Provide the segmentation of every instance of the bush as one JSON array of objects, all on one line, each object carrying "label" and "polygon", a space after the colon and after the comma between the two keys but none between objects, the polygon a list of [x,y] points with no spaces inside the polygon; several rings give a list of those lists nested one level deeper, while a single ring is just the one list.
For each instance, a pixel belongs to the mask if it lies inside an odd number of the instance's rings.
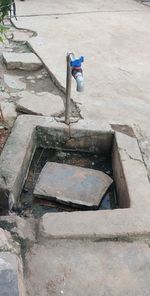
[{"label": "bush", "polygon": [[8,15],[11,9],[11,6],[13,2],[13,0],[1,0],[0,5],[0,23],[2,23],[5,17],[6,16]]},{"label": "bush", "polygon": [[0,0],[1,1],[0,4],[0,43],[2,43],[4,39],[4,34],[6,30],[6,29],[3,24],[4,19],[9,13],[11,9],[11,6],[14,1],[15,0]]}]

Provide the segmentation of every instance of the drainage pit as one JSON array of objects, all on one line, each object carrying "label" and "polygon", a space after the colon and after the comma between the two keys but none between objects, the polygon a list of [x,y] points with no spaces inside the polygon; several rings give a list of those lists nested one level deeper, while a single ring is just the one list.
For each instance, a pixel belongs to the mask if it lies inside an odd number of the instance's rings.
[{"label": "drainage pit", "polygon": [[[46,237],[65,238],[70,238],[85,237],[97,239],[128,236],[141,235],[150,233],[149,221],[150,203],[150,188],[147,173],[136,138],[133,134],[123,130],[114,131],[110,126],[104,123],[98,124],[92,121],[79,121],[79,123],[71,124],[70,128],[50,117],[22,115],[17,119],[10,135],[0,156],[0,208],[18,210],[21,215],[24,211],[26,216],[30,215],[32,210],[38,217],[44,213],[50,211],[50,213],[43,215],[39,226],[43,233]],[[61,210],[56,204],[52,206],[48,201],[44,201],[45,204],[43,208],[43,200],[33,199],[32,192],[39,174],[45,163],[50,160],[56,162],[64,162],[69,164],[103,170],[113,178],[117,194],[115,201],[115,209],[109,209],[101,211],[97,210],[81,210],[71,209],[61,205]],[[108,165],[103,156],[110,160]],[[98,164],[96,160],[102,161],[102,165]]]},{"label": "drainage pit", "polygon": [[[36,149],[29,171],[21,196],[21,209],[22,215],[29,211],[31,211],[35,217],[39,217],[48,212],[76,211],[80,210],[82,211],[89,210],[89,208],[83,205],[79,207],[75,206],[69,206],[65,204],[50,201],[46,199],[42,199],[34,197],[33,193],[36,183],[43,168],[47,162],[61,163],[81,167],[101,171],[113,178],[113,172],[111,159],[111,155],[101,155],[97,153],[90,153],[86,152],[65,150],[51,149],[45,149],[41,147]],[[116,190],[115,181],[113,181],[113,184],[111,184],[101,201],[97,209],[98,210],[114,209],[118,207]]]}]

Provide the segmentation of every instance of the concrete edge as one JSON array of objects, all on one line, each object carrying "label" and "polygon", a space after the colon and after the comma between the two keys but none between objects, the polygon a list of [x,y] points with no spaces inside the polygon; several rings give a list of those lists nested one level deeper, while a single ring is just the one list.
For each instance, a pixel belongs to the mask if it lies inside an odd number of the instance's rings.
[{"label": "concrete edge", "polygon": [[86,238],[95,239],[113,239],[122,237],[123,238],[150,236],[149,211],[144,212],[142,215],[140,211],[129,209],[118,209],[116,210],[96,211],[76,212],[72,212],[45,214],[41,219],[39,223],[39,230],[38,234],[39,238],[56,239],[88,239]]}]

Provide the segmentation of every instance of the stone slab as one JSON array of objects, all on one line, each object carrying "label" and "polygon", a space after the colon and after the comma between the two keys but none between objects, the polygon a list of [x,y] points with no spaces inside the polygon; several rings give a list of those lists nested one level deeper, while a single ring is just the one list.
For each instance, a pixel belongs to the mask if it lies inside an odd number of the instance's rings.
[{"label": "stone slab", "polygon": [[27,257],[27,261],[26,267],[29,272],[27,273],[28,291],[30,296],[62,295],[69,296],[124,296],[149,296],[149,283],[150,277],[149,273],[150,265],[150,255],[149,246],[143,242],[135,242],[131,243],[125,242],[112,242],[108,241],[100,242],[94,242],[87,240],[51,240],[53,241],[48,241],[41,245],[36,243]]},{"label": "stone slab", "polygon": [[3,59],[5,63],[8,70],[21,69],[19,70],[32,71],[37,70],[41,68],[42,68],[42,63],[37,56],[33,53],[5,53],[7,52],[3,53]]},{"label": "stone slab", "polygon": [[24,90],[26,88],[26,84],[22,81],[19,79],[22,77],[6,74],[4,74],[4,83],[5,85],[9,90],[13,92],[13,91]]},{"label": "stone slab", "polygon": [[0,295],[5,296],[3,295],[12,296],[25,296],[25,290],[23,282],[22,267],[21,261],[19,259],[15,254],[12,254],[8,252],[1,252],[0,255]]},{"label": "stone slab", "polygon": [[64,106],[63,101],[60,96],[57,96],[50,93],[46,93],[45,95],[38,95],[32,94],[29,92],[23,91],[25,92],[20,93],[21,99],[18,100],[16,106],[17,106],[17,110],[26,113],[39,115],[50,116],[56,116],[64,112]]},{"label": "stone slab", "polygon": [[80,207],[85,206],[89,208],[96,209],[99,205],[107,190],[113,181],[109,176],[100,171],[86,168],[52,162],[47,162],[41,172],[38,180],[35,187],[34,191],[34,195],[38,197],[47,199],[74,206],[78,206]]}]

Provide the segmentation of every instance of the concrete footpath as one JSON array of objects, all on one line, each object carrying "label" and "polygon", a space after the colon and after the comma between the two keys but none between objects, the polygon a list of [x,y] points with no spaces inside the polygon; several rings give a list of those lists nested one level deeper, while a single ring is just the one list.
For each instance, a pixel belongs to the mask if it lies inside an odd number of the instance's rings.
[{"label": "concrete footpath", "polygon": [[37,36],[29,39],[29,43],[34,50],[39,56],[55,79],[61,87],[65,88],[66,70],[66,52],[73,51],[76,55],[85,55],[84,71],[85,85],[85,89],[84,93],[78,94],[75,90],[75,83],[73,80],[72,97],[79,107],[80,113],[83,119],[103,120],[110,123],[121,124],[127,124],[132,126],[138,138],[147,168],[150,176],[150,160],[149,156],[150,146],[150,134],[149,130],[150,118],[150,103],[149,99],[150,87],[149,79],[150,73],[149,62],[150,64],[150,8],[140,3],[133,0],[125,0],[121,1],[109,0],[79,1],[63,1],[63,6],[61,1],[51,1],[45,0],[44,2],[33,0],[22,2],[17,1],[18,21],[12,20],[18,28],[25,28],[36,32]]},{"label": "concrete footpath", "polygon": [[[150,85],[149,81],[150,73],[150,8],[133,0],[102,0],[84,1],[63,0],[50,0],[27,0],[23,2],[16,0],[18,20],[13,22],[19,28],[24,28],[36,32],[37,36],[29,38],[28,42],[35,52],[40,58],[61,88],[65,88],[66,60],[66,53],[71,50],[76,54],[85,56],[84,70],[85,84],[85,93],[77,94],[75,90],[75,83],[73,82],[72,98],[78,106],[82,120],[95,120],[98,126],[102,120],[110,124],[119,124],[132,126],[137,137],[149,177],[150,177]],[[26,288],[29,296],[65,295],[72,296],[77,295],[102,296],[149,295],[149,287],[150,277],[149,273],[150,261],[149,237],[145,235],[137,240],[128,241],[128,233],[125,242],[120,236],[120,241],[112,242],[106,240],[97,242],[86,240],[56,240],[44,238],[39,235],[37,244],[32,247],[26,257]]]}]

